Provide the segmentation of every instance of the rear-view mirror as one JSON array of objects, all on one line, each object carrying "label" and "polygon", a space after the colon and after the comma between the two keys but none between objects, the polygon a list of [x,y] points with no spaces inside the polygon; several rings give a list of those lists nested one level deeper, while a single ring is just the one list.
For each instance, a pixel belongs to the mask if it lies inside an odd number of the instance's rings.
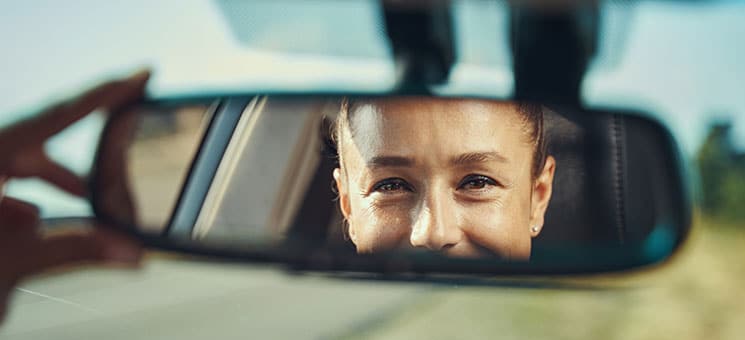
[{"label": "rear-view mirror", "polygon": [[533,274],[597,272],[632,268],[656,263],[670,256],[687,235],[690,214],[675,142],[661,124],[635,113],[482,99],[403,96],[289,96],[275,95],[144,102],[110,116],[101,140],[91,178],[92,204],[102,225],[125,230],[155,247],[227,258],[289,264],[300,269],[398,273]]}]

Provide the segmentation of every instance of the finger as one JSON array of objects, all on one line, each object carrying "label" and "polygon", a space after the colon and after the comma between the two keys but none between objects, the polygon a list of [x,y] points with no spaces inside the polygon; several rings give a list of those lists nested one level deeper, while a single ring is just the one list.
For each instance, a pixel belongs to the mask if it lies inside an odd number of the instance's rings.
[{"label": "finger", "polygon": [[70,103],[61,105],[49,110],[36,118],[33,122],[36,125],[38,136],[43,139],[50,137],[91,112],[97,108],[118,106],[125,102],[136,100],[141,96],[146,82],[149,77],[149,72],[145,71],[141,71],[128,78],[105,83],[94,88],[86,92],[79,96]]},{"label": "finger", "polygon": [[0,169],[5,171],[5,173],[11,177],[17,177],[21,178],[32,177],[37,177],[50,183],[69,193],[82,197],[86,196],[86,188],[85,181],[77,175],[65,167],[55,162],[48,157],[40,147],[38,150],[25,150],[22,154],[15,158],[13,163],[5,169]]},{"label": "finger", "polygon": [[141,99],[145,94],[146,85],[151,75],[150,70],[141,70],[126,79],[126,87],[129,92],[125,95],[115,97],[110,101],[103,105],[108,111],[112,112],[117,111],[123,107]]},{"label": "finger", "polygon": [[131,192],[130,179],[127,163],[127,153],[136,127],[138,115],[133,112],[122,112],[109,120],[107,131],[104,135],[100,144],[98,161],[94,165],[95,169],[93,171],[94,176],[91,190],[95,191],[98,207],[102,213],[120,222],[136,226],[137,220],[135,206]]},{"label": "finger", "polygon": [[9,197],[4,197],[0,203],[0,229],[6,230],[11,229],[33,227],[37,226],[39,223],[39,209],[32,204],[16,199]]},{"label": "finger", "polygon": [[44,237],[41,242],[40,248],[37,252],[30,254],[27,263],[21,270],[21,278],[30,275],[54,268],[87,264],[109,264],[129,266],[136,266],[140,261],[142,254],[142,247],[135,241],[109,230],[95,229],[83,231],[70,231],[60,234]]},{"label": "finger", "polygon": [[72,101],[56,105],[41,114],[13,126],[0,134],[0,140],[17,142],[26,141],[30,143],[38,143],[57,133],[96,109],[103,107],[107,108],[121,105],[126,102],[133,101],[141,97],[146,83],[149,77],[149,72],[141,71],[126,79],[104,83],[87,91]]},{"label": "finger", "polygon": [[47,158],[46,158],[36,170],[35,172],[36,176],[50,183],[67,192],[80,197],[85,197],[87,192],[85,182],[84,180],[70,170],[63,166]]}]

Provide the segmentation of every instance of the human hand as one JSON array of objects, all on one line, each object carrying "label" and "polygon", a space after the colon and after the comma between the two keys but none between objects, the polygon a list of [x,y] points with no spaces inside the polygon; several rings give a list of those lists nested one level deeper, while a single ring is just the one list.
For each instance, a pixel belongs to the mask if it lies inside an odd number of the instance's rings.
[{"label": "human hand", "polygon": [[[134,266],[138,264],[141,256],[141,246],[135,241],[111,231],[93,228],[70,230],[53,233],[45,233],[39,227],[40,221],[38,209],[32,204],[0,194],[0,322],[4,319],[9,297],[16,284],[25,278],[52,268],[91,263],[102,263]],[[103,108],[114,111],[142,97],[149,72],[139,72],[131,77],[102,84],[69,101],[58,104],[31,118],[0,130],[0,189],[9,178],[21,178],[36,177],[48,182],[74,195],[83,197],[87,194],[84,180],[71,171],[50,159],[44,151],[44,144],[51,137],[96,109]]]}]

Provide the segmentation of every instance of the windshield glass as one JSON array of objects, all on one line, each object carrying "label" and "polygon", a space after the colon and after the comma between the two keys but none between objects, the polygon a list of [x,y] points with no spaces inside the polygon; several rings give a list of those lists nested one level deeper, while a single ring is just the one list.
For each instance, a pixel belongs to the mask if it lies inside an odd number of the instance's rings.
[{"label": "windshield glass", "polygon": [[[291,6],[289,2],[192,1],[181,4],[65,4],[49,1],[43,6],[19,3],[6,7],[0,38],[5,47],[0,68],[8,80],[0,92],[0,111],[8,113],[0,116],[0,123],[8,123],[56,99],[74,93],[96,79],[102,79],[142,66],[153,67],[155,74],[148,91],[155,97],[201,92],[264,89],[339,89],[369,91],[390,89],[394,81],[395,69],[381,24],[381,10],[376,1],[345,2],[343,6],[333,1]],[[742,44],[731,44],[745,33],[745,24],[738,18],[745,4],[730,1],[711,5],[688,5],[669,2],[605,3],[601,7],[602,20],[598,53],[583,85],[583,100],[591,105],[634,108],[651,113],[672,128],[686,153],[693,153],[702,141],[712,120],[732,120],[734,135],[745,137],[745,98],[738,93],[745,71],[737,62],[745,53]],[[446,94],[477,94],[504,97],[511,95],[513,84],[509,48],[507,6],[501,2],[465,1],[452,4],[458,56],[449,85],[440,90]],[[81,172],[88,167],[90,150],[64,148],[59,142],[49,146],[55,156]],[[51,214],[89,214],[86,207],[53,193],[44,200],[57,202],[42,211]],[[90,125],[57,139],[90,145],[97,135]],[[37,183],[27,190],[15,183],[10,191],[36,192]],[[302,39],[289,33],[307,25],[314,29],[304,30]],[[306,15],[310,10],[323,12],[322,20],[317,16]],[[92,117],[80,125],[101,123]],[[90,30],[95,25],[106,30]]]},{"label": "windshield glass", "polygon": [[745,98],[742,94],[745,67],[741,61],[745,55],[745,44],[740,43],[745,31],[745,2],[727,1],[685,4],[671,1],[644,1],[631,4],[620,2],[605,2],[601,11],[603,22],[600,34],[600,44],[597,56],[583,84],[583,99],[591,105],[636,108],[652,113],[672,129],[687,154],[695,152],[705,137],[711,124],[716,121],[732,121],[735,136],[733,140],[739,148],[745,147]]}]

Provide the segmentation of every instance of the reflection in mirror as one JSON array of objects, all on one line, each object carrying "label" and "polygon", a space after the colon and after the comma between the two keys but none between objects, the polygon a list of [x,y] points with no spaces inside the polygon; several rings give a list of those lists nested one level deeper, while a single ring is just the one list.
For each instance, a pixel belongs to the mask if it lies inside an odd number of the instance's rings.
[{"label": "reflection in mirror", "polygon": [[682,238],[686,220],[684,200],[671,139],[658,124],[633,115],[470,98],[398,97],[260,97],[181,105],[150,103],[113,116],[102,140],[94,177],[95,205],[98,215],[145,232],[215,246],[246,248],[276,245],[325,248],[362,254],[377,254],[395,251],[434,253],[457,258],[491,258],[515,261],[548,261],[568,254],[591,259],[601,249],[640,246],[648,253],[627,256],[666,257]]},{"label": "reflection in mirror", "polygon": [[551,197],[555,164],[553,156],[546,154],[543,127],[543,111],[540,105],[504,103],[489,101],[446,99],[396,98],[392,99],[344,101],[335,125],[335,144],[340,161],[333,175],[339,194],[339,206],[348,227],[347,234],[359,253],[375,252],[404,247],[422,248],[454,256],[475,257],[490,255],[513,259],[526,259],[530,257],[531,240],[539,235],[544,223],[544,216]]},{"label": "reflection in mirror", "polygon": [[214,107],[207,102],[189,105],[165,106],[143,106],[118,114],[112,118],[107,126],[99,151],[95,174],[97,178],[94,193],[103,211],[130,225],[135,225],[147,232],[158,233],[162,232],[168,224],[193,159],[211,113]]}]

